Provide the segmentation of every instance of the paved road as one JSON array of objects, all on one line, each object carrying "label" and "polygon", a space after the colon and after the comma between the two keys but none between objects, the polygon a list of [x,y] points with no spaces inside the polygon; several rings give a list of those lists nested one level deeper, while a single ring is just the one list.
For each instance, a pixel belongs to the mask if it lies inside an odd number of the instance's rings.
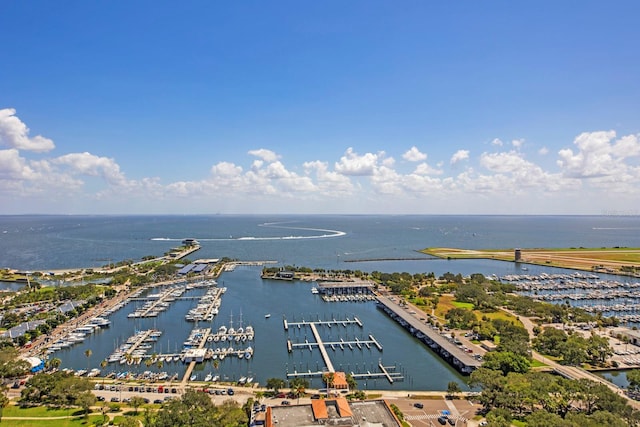
[{"label": "paved road", "polygon": [[[634,400],[628,397],[621,388],[597,375],[584,369],[573,366],[565,366],[547,358],[537,352],[532,350],[532,357],[536,360],[548,366],[558,373],[568,378],[575,379],[586,379],[603,384],[610,388],[613,392],[625,398],[634,409],[640,410],[640,402]],[[502,309],[506,312],[518,317],[529,334],[530,338],[534,337],[533,329],[537,325],[532,322],[529,318],[520,316],[510,310]]]}]

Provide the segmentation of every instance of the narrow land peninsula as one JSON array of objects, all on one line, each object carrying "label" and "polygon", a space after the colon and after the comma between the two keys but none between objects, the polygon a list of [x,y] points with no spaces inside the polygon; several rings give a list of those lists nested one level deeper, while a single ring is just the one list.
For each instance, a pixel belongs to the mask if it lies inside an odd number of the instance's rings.
[{"label": "narrow land peninsula", "polygon": [[439,248],[426,248],[419,252],[443,259],[491,259],[529,264],[608,273],[640,277],[640,248],[624,248],[620,247],[606,248],[555,248],[507,249],[479,249]]}]

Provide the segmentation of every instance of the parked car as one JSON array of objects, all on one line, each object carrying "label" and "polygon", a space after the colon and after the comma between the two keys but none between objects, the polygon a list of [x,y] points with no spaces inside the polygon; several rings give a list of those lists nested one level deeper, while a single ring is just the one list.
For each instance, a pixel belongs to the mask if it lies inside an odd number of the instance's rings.
[{"label": "parked car", "polygon": [[445,416],[439,416],[437,420],[441,425],[446,425],[447,423],[447,419],[449,419]]},{"label": "parked car", "polygon": [[414,406],[416,408],[423,409],[424,407],[425,406],[421,403],[414,403],[413,407]]}]

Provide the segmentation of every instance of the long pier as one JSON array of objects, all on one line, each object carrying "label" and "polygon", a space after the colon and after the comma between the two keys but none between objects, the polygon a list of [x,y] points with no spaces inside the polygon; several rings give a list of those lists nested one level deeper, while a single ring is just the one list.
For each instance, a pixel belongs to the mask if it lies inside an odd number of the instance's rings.
[{"label": "long pier", "polygon": [[[198,361],[192,360],[189,364],[186,371],[184,377],[183,375],[182,383],[183,385],[187,383],[197,362]],[[199,349],[203,349],[207,341],[207,339],[211,331],[210,329],[206,328],[203,332],[203,336],[202,336],[197,348]]]},{"label": "long pier", "polygon": [[290,326],[291,327],[296,327],[300,328],[308,326],[312,324],[326,326],[330,327],[333,325],[346,327],[351,324],[355,324],[362,328],[363,326],[362,322],[358,318],[354,316],[354,318],[349,320],[348,316],[345,320],[336,320],[338,319],[327,320],[307,321],[303,320],[299,322],[289,322],[285,319],[283,319],[284,330],[288,330]]},{"label": "long pier", "polygon": [[[361,339],[356,337],[354,340],[347,340],[340,338],[339,341],[331,341],[327,342],[323,341],[318,330],[317,325],[326,326],[337,325],[341,325],[345,327],[351,324],[356,324],[362,328],[363,324],[356,316],[352,319],[339,320],[337,319],[327,320],[292,322],[283,319],[283,324],[285,331],[292,327],[310,327],[315,341],[310,341],[306,338],[304,342],[292,343],[291,340],[287,340],[287,349],[289,353],[296,349],[308,349],[312,352],[315,347],[319,349],[326,368],[322,371],[313,371],[309,370],[301,372],[295,371],[292,373],[287,373],[287,378],[296,377],[320,377],[328,372],[336,372],[327,349],[328,345],[334,352],[338,348],[344,351],[346,347],[352,350],[359,349],[364,351],[364,347],[371,349],[373,345],[380,351],[384,350],[382,346],[371,334],[368,335],[369,339]],[[381,372],[351,373],[354,378],[377,378],[382,377],[387,379],[391,383],[398,379],[404,379],[401,374],[393,372],[394,367],[384,367],[380,361],[379,368]]]},{"label": "long pier", "polygon": [[320,350],[323,359],[328,371],[331,372],[335,372],[335,370],[321,338],[314,323],[311,323],[310,326],[317,343],[318,347]]},{"label": "long pier", "polygon": [[[396,381],[401,381],[405,379],[402,373],[394,371],[395,366],[384,366],[381,362],[377,365],[381,372],[373,372],[369,371],[360,373],[350,372],[350,375],[355,379],[372,379],[385,378],[392,384]],[[286,374],[287,378],[306,377],[321,377],[327,373],[327,371],[311,371],[313,370],[299,371],[295,370],[292,372]]]},{"label": "long pier", "polygon": [[429,326],[410,313],[394,301],[387,297],[383,296],[378,296],[378,307],[384,311],[417,338],[427,345],[434,351],[464,374],[469,374],[481,365],[481,362],[467,353],[461,348],[449,341],[447,337],[441,335],[438,331],[433,329]]}]

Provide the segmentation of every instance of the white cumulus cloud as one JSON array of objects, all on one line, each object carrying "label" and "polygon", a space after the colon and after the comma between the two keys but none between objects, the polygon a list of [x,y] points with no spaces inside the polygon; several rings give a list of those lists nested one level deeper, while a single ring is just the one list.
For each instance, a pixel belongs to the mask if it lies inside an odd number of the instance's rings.
[{"label": "white cumulus cloud", "polygon": [[58,165],[65,165],[74,172],[90,176],[100,176],[109,184],[118,186],[127,184],[124,174],[120,171],[120,167],[113,159],[94,155],[85,151],[84,153],[73,153],[61,156],[51,161]]},{"label": "white cumulus cloud", "polygon": [[277,161],[280,157],[279,155],[272,151],[267,149],[261,148],[262,149],[250,150],[248,153],[253,156],[257,157],[267,162],[272,162]]},{"label": "white cumulus cloud", "polygon": [[345,155],[340,158],[339,162],[335,162],[335,170],[340,173],[345,175],[362,176],[369,176],[373,175],[378,166],[378,160],[382,157],[384,157],[384,152],[376,154],[371,153],[367,153],[363,155],[358,155],[351,147],[346,150]]},{"label": "white cumulus cloud", "polygon": [[450,164],[453,165],[458,163],[461,161],[469,159],[470,154],[470,150],[458,150],[451,158],[450,160]]},{"label": "white cumulus cloud", "polygon": [[570,148],[560,150],[558,164],[564,171],[566,175],[579,178],[588,178],[601,177],[619,173],[624,169],[626,169],[625,165],[615,159],[612,155],[614,151],[612,143],[616,135],[615,131],[599,131],[597,132],[585,132],[577,136],[574,141],[574,145],[578,148],[576,153]]},{"label": "white cumulus cloud", "polygon": [[513,147],[517,149],[521,148],[524,144],[525,140],[523,139],[513,139],[511,143]]},{"label": "white cumulus cloud", "polygon": [[52,140],[38,135],[33,137],[29,137],[29,129],[15,114],[17,110],[10,108],[0,109],[0,144],[21,150],[37,152],[47,152],[52,150],[55,146]]},{"label": "white cumulus cloud", "polygon": [[420,151],[417,147],[413,146],[413,147],[404,153],[402,157],[406,160],[412,162],[414,162],[423,161],[427,159],[427,154],[420,152]]}]

